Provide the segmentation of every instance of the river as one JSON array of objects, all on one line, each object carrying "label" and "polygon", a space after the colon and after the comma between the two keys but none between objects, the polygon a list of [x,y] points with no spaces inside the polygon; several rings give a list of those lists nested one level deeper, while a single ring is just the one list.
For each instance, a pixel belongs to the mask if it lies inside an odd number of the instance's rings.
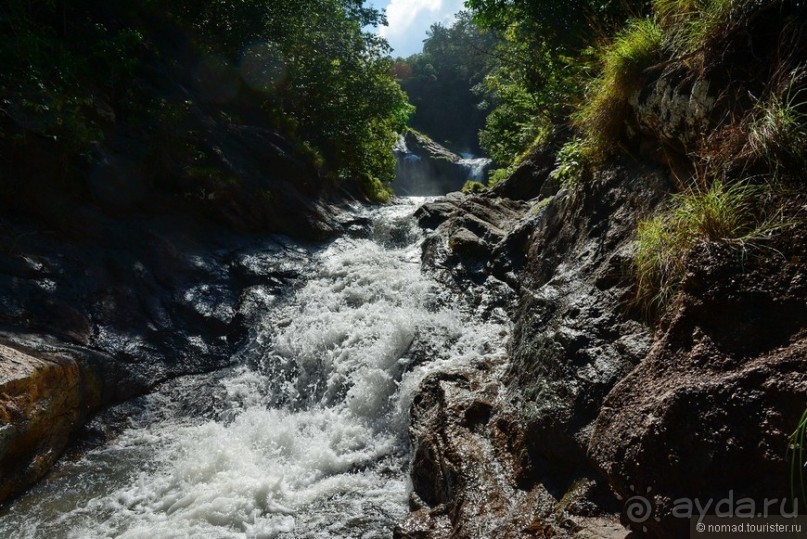
[{"label": "river", "polygon": [[343,237],[308,251],[304,276],[283,295],[243,299],[252,323],[251,337],[238,354],[237,366],[226,370],[174,380],[143,397],[105,413],[96,423],[115,417],[117,429],[106,443],[60,463],[46,479],[0,514],[0,537],[12,539],[106,538],[145,539],[204,538],[390,538],[394,526],[407,512],[409,458],[408,411],[421,380],[430,373],[502,353],[507,327],[481,320],[420,267],[422,234],[411,216],[423,199],[409,198],[381,208],[361,209],[373,222],[371,235],[363,238]]}]

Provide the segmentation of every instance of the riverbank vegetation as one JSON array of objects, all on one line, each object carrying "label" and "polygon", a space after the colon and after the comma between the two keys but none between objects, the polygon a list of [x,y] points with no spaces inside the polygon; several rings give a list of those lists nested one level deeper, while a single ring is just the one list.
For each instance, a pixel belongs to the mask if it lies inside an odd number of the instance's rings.
[{"label": "riverbank vegetation", "polygon": [[[281,1],[277,2],[225,0],[111,3],[94,1],[58,2],[12,0],[0,7],[0,152],[4,173],[2,188],[5,208],[20,207],[21,192],[51,191],[53,203],[69,194],[91,196],[88,178],[108,161],[125,159],[133,193],[172,193],[184,197],[209,199],[247,186],[246,173],[222,147],[224,130],[241,126],[269,130],[288,158],[311,169],[314,192],[343,187],[376,199],[388,197],[386,185],[393,179],[394,165],[391,149],[412,110],[392,75],[387,43],[366,29],[382,23],[382,13],[351,0]],[[273,194],[265,189],[249,196],[270,200]]]},{"label": "riverbank vegetation", "polygon": [[635,271],[641,304],[663,310],[673,296],[686,264],[687,254],[700,242],[764,243],[805,217],[782,209],[783,191],[802,192],[807,170],[807,18],[803,4],[790,0],[664,0],[596,3],[584,1],[561,4],[550,2],[471,0],[467,2],[475,24],[502,37],[493,50],[496,57],[478,90],[493,105],[480,136],[481,144],[501,168],[491,174],[491,183],[504,179],[559,129],[567,132],[568,144],[560,151],[554,176],[571,188],[586,189],[584,178],[592,170],[628,158],[667,167],[677,193],[659,214],[650,215],[638,226]]}]

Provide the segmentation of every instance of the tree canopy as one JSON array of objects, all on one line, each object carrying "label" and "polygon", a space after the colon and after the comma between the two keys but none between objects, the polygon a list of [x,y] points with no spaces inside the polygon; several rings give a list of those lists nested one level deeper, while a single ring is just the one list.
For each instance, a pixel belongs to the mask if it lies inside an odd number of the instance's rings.
[{"label": "tree canopy", "polygon": [[478,25],[500,33],[504,39],[495,51],[497,60],[480,87],[491,109],[480,137],[481,145],[500,166],[507,166],[551,125],[563,123],[581,97],[589,68],[587,54],[590,47],[622,25],[629,15],[646,9],[647,0],[572,0],[565,2],[550,0],[468,0],[466,4]]},{"label": "tree canopy", "polygon": [[449,26],[438,23],[431,26],[422,52],[396,62],[396,75],[416,110],[412,118],[412,126],[458,152],[478,153],[479,147],[477,133],[484,125],[486,112],[480,108],[480,98],[473,90],[483,79],[495,61],[493,50],[500,39],[495,32],[484,31],[474,23],[469,12],[460,12],[454,22]]},{"label": "tree canopy", "polygon": [[[132,2],[10,0],[0,8],[0,90],[4,104],[1,109],[6,159],[15,160],[13,147],[32,135],[58,140],[63,159],[74,162],[107,136],[109,130],[97,111],[108,108],[117,120],[150,115],[169,108],[171,118],[194,106],[214,104],[228,114],[253,109],[313,155],[327,176],[341,182],[359,182],[367,192],[379,194],[395,172],[391,152],[396,132],[402,128],[412,110],[391,74],[392,64],[385,41],[364,29],[383,21],[383,13],[365,6],[363,0],[139,0]],[[175,64],[185,62],[199,93],[182,96],[154,92],[155,58],[162,55]]]}]

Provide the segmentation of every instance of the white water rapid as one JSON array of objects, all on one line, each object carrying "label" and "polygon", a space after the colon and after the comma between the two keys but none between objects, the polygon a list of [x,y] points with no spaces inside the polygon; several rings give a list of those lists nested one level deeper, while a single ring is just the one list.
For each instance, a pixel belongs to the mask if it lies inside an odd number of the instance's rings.
[{"label": "white water rapid", "polygon": [[47,479],[0,514],[0,537],[11,539],[334,538],[387,538],[407,510],[409,450],[407,436],[408,410],[421,380],[430,372],[502,352],[505,327],[477,320],[420,269],[420,234],[411,217],[420,200],[410,199],[371,212],[375,227],[369,240],[343,237],[311,254],[310,269],[289,294],[276,298],[255,293],[243,306],[255,321],[254,337],[239,355],[240,365],[227,371],[177,380],[121,409],[118,415],[132,414],[121,433],[75,460],[62,462]]}]

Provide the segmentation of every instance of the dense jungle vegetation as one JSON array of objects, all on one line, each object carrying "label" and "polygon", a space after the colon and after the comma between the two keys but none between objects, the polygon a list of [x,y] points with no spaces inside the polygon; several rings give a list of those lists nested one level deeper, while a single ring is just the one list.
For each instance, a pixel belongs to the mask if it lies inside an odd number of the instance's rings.
[{"label": "dense jungle vegetation", "polygon": [[294,154],[317,169],[327,185],[339,184],[363,191],[372,198],[386,198],[385,184],[392,180],[394,161],[390,149],[412,110],[392,76],[387,44],[367,29],[382,22],[382,14],[357,0],[275,1],[246,0],[101,2],[97,1],[13,0],[0,6],[0,96],[0,152],[6,203],[37,178],[47,178],[47,189],[80,194],[86,190],[86,177],[112,153],[125,153],[141,172],[137,181],[145,191],[175,191],[186,194],[210,193],[241,180],[222,168],[206,144],[213,121],[229,125],[248,124],[272,129],[291,142]]},{"label": "dense jungle vegetation", "polygon": [[[342,188],[384,201],[395,170],[391,147],[413,113],[410,124],[457,151],[485,151],[498,165],[490,183],[503,179],[554,133],[564,133],[554,177],[569,184],[582,182],[593,165],[618,155],[639,156],[670,167],[678,181],[680,196],[671,200],[669,214],[648,219],[639,229],[638,274],[642,296],[654,303],[669,297],[681,273],[679,253],[703,239],[746,242],[775,233],[790,222],[769,204],[772,194],[802,183],[807,162],[805,5],[794,0],[578,0],[571,2],[512,0],[471,0],[451,25],[434,24],[420,54],[393,61],[386,41],[371,32],[385,17],[359,0],[278,1],[224,0],[116,3],[12,0],[0,7],[0,95],[0,159],[3,169],[3,207],[44,207],[44,215],[75,197],[126,186],[126,197],[146,201],[155,193],[170,193],[216,205],[238,191],[245,178],[215,142],[227,126],[255,125],[277,134],[284,153],[318,177],[305,196]],[[669,133],[674,123],[692,111],[667,110],[666,126],[641,117],[641,103],[659,80],[672,80],[702,102],[703,118],[687,117],[689,134]],[[94,171],[119,156],[137,178],[112,181]],[[247,198],[266,202],[254,211],[272,211],[273,189],[254,188]],[[747,63],[737,58],[750,50],[754,54]],[[727,89],[710,96],[709,85]]]}]

